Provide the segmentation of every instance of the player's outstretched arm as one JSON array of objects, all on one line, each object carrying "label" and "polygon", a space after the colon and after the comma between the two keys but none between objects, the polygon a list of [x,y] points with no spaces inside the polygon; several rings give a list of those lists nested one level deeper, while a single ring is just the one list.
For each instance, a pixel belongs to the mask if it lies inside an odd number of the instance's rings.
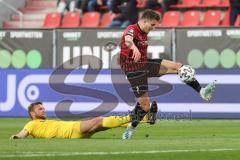
[{"label": "player's outstretched arm", "polygon": [[25,138],[29,135],[28,131],[27,131],[24,129],[23,129],[18,133],[16,134],[11,136],[10,139],[21,139]]}]

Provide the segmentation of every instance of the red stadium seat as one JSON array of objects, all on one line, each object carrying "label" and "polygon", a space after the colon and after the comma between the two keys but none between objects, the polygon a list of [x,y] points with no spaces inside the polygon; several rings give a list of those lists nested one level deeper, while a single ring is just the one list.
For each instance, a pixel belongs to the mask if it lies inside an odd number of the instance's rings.
[{"label": "red stadium seat", "polygon": [[230,10],[229,10],[225,12],[224,19],[223,18],[222,26],[230,26]]},{"label": "red stadium seat", "polygon": [[117,16],[115,14],[108,12],[106,13],[104,13],[101,21],[101,25],[99,26],[103,27],[107,27],[115,16]]},{"label": "red stadium seat", "polygon": [[200,24],[200,11],[188,11],[184,12],[184,17],[182,22],[182,26],[186,27],[190,27],[199,26]]},{"label": "red stadium seat", "polygon": [[84,14],[82,19],[82,23],[81,27],[98,27],[100,23],[100,13],[98,12],[88,12]]},{"label": "red stadium seat", "polygon": [[163,16],[163,19],[161,25],[161,26],[166,27],[171,27],[178,26],[180,23],[180,12],[178,11],[170,11],[166,12]]},{"label": "red stadium seat", "polygon": [[182,0],[182,6],[189,6],[194,7],[192,6],[196,7],[200,5],[201,1],[202,0]]},{"label": "red stadium seat", "polygon": [[145,8],[147,0],[137,0],[137,8]]},{"label": "red stadium seat", "polygon": [[223,0],[222,4],[221,5],[221,6],[226,7],[230,7],[230,3],[229,0]]},{"label": "red stadium seat", "polygon": [[219,26],[220,24],[221,19],[221,15],[220,11],[212,10],[207,10],[209,11],[205,12],[203,21],[202,25],[205,26]]},{"label": "red stadium seat", "polygon": [[234,25],[235,27],[239,27],[240,25],[240,16],[239,14],[236,20]]},{"label": "red stadium seat", "polygon": [[63,19],[62,26],[62,28],[76,28],[80,26],[80,16],[79,12],[67,12]]},{"label": "red stadium seat", "polygon": [[48,13],[45,18],[43,26],[45,28],[55,28],[60,27],[61,21],[61,14],[56,12],[52,12],[54,13]]},{"label": "red stadium seat", "polygon": [[221,4],[221,0],[203,0],[203,6],[211,7],[214,6],[220,6]]},{"label": "red stadium seat", "polygon": [[176,5],[171,5],[170,8],[177,9],[186,8],[201,7],[201,0],[181,0],[183,1]]}]

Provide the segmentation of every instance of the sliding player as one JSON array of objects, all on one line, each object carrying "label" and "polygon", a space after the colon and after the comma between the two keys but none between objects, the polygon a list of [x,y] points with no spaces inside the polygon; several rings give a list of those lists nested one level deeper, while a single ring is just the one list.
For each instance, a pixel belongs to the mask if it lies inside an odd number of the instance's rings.
[{"label": "sliding player", "polygon": [[118,127],[130,122],[131,122],[131,116],[119,116],[101,117],[97,117],[90,120],[82,121],[67,121],[51,120],[47,120],[46,118],[45,109],[42,104],[42,102],[34,102],[36,103],[32,103],[28,108],[28,111],[29,115],[32,120],[26,124],[22,130],[18,133],[11,136],[10,138],[13,139],[20,139],[25,138],[30,135],[35,138],[90,138],[94,133],[112,128]]}]

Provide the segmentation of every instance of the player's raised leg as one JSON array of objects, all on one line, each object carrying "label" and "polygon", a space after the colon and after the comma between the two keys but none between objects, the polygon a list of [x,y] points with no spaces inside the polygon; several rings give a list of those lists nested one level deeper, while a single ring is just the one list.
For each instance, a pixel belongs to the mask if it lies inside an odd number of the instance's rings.
[{"label": "player's raised leg", "polygon": [[[202,87],[201,86],[195,77],[189,81],[182,81],[191,87],[200,94],[200,95],[204,100],[209,101],[211,98],[215,88],[215,83],[216,81],[210,83],[205,87],[204,88]],[[169,74],[174,74],[178,73],[182,66],[183,67],[185,66],[180,63],[167,60],[162,60],[162,61],[159,72],[160,75]]]}]

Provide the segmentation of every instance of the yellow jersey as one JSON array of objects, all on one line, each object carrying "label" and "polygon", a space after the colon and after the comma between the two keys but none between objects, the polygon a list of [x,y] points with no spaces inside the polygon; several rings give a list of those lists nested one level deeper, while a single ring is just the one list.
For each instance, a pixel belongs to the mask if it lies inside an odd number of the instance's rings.
[{"label": "yellow jersey", "polygon": [[52,120],[48,120],[36,119],[38,120],[33,120],[27,123],[24,127],[25,130],[31,135],[36,138],[81,138],[82,136],[80,130],[80,121],[64,121]]}]

